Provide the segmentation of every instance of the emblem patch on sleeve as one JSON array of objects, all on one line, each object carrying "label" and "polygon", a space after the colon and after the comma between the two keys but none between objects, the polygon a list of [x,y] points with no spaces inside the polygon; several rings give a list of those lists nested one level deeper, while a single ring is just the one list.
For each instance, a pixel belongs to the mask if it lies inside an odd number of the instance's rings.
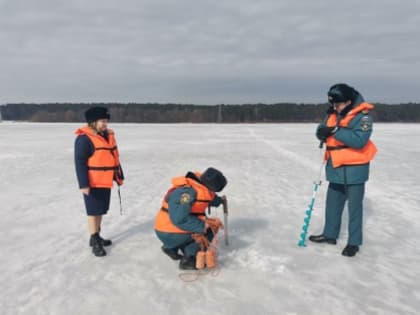
[{"label": "emblem patch on sleeve", "polygon": [[360,127],[362,131],[369,131],[371,129],[372,125],[372,124],[371,120],[369,116],[363,116],[361,120]]},{"label": "emblem patch on sleeve", "polygon": [[186,193],[183,193],[180,198],[180,203],[182,204],[186,204],[190,203],[191,199],[191,198],[190,194]]}]

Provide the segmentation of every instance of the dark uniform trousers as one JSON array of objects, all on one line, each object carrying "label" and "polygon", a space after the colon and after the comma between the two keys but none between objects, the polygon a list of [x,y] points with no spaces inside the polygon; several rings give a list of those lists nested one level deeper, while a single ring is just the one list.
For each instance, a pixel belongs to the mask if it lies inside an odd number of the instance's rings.
[{"label": "dark uniform trousers", "polygon": [[348,245],[361,245],[363,237],[362,235],[363,215],[363,201],[365,186],[365,184],[355,184],[349,185],[330,183],[327,191],[326,210],[325,223],[323,235],[328,238],[337,239],[339,235],[341,224],[341,220],[346,200],[348,203],[349,219],[348,228]]}]

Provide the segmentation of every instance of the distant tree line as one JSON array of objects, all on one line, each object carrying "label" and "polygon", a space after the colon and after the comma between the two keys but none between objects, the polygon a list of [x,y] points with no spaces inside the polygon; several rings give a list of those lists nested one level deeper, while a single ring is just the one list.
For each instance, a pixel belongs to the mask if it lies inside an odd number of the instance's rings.
[{"label": "distant tree line", "polygon": [[[116,103],[86,103],[80,104],[70,103],[24,104],[7,104],[0,107],[0,116],[5,120],[39,122],[84,122],[84,111],[91,106],[104,106],[109,108],[113,122],[154,123],[179,123],[183,122],[200,123],[259,123],[282,122],[316,122],[322,120],[329,104],[304,104],[288,103],[270,104],[220,105],[195,105],[173,104],[158,104],[152,103],[142,104],[130,103],[126,104]],[[376,104],[373,113],[375,121],[382,122],[420,122],[420,104],[410,103],[397,105],[383,104]]]}]

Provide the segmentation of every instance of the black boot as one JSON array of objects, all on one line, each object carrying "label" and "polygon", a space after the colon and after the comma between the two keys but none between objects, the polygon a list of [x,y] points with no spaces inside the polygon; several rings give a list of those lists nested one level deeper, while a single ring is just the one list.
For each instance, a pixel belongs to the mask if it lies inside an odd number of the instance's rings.
[{"label": "black boot", "polygon": [[106,255],[106,252],[103,247],[101,239],[98,233],[94,233],[96,234],[91,235],[90,242],[92,249],[93,254],[98,257],[102,257]]},{"label": "black boot", "polygon": [[188,257],[183,256],[180,261],[179,266],[180,269],[187,270],[197,270],[196,265],[196,261],[195,257],[192,256]]},{"label": "black boot", "polygon": [[325,243],[333,245],[336,245],[336,239],[328,238],[321,234],[322,235],[311,235],[309,238],[310,241],[317,243]]},{"label": "black boot", "polygon": [[178,253],[178,249],[165,248],[163,245],[161,248],[163,252],[171,258],[171,259],[176,260],[180,260],[183,256],[179,254]]},{"label": "black boot", "polygon": [[[98,233],[99,239],[103,247],[104,246],[109,246],[113,243],[112,242],[111,240],[104,239],[99,235],[99,231]],[[89,244],[92,248],[93,244],[92,237],[89,242]]]},{"label": "black boot", "polygon": [[359,250],[359,246],[353,245],[348,245],[343,249],[342,254],[343,256],[352,257],[356,255],[356,254]]},{"label": "black boot", "polygon": [[112,245],[112,241],[108,239],[103,239],[100,235],[99,238],[101,241],[103,246],[108,246]]}]

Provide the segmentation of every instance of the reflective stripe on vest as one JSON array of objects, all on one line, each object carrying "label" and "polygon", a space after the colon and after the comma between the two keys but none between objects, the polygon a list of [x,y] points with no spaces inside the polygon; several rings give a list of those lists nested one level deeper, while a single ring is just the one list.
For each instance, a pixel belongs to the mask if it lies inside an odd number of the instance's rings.
[{"label": "reflective stripe on vest", "polygon": [[[357,165],[369,163],[374,157],[378,149],[370,139],[363,148],[359,149],[352,148],[337,140],[334,136],[329,136],[326,141],[327,149],[325,153],[325,160],[331,158],[333,167],[336,168],[345,165]],[[374,106],[368,103],[362,103],[351,110],[343,119],[339,121],[339,127],[347,127],[353,118],[359,113],[372,110]],[[329,127],[333,127],[337,126],[337,115],[334,113],[329,116],[326,125]]]}]

